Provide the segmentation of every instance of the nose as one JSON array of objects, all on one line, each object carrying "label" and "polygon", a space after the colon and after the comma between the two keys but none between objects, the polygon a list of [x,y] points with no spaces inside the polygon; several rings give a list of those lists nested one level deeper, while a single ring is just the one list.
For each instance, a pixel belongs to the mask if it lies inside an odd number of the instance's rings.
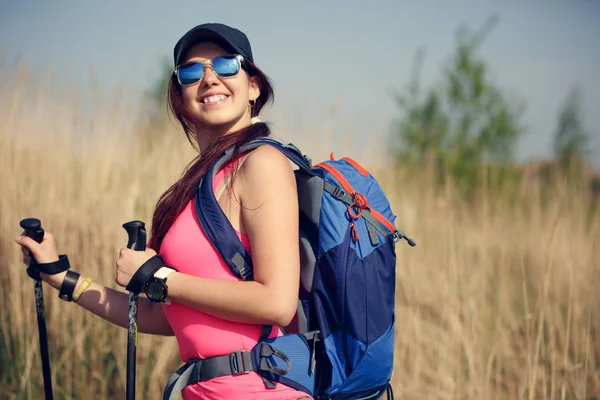
[{"label": "nose", "polygon": [[211,67],[205,67],[204,71],[204,75],[202,81],[202,86],[205,87],[211,86],[217,84],[219,81],[218,77]]}]

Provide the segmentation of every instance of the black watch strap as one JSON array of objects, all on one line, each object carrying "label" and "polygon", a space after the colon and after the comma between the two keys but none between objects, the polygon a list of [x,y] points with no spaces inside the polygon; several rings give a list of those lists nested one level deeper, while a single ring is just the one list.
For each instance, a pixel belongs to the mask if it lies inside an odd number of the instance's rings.
[{"label": "black watch strap", "polygon": [[144,263],[135,273],[130,281],[126,287],[126,290],[132,292],[139,294],[144,288],[146,281],[159,269],[164,265],[163,261],[161,257],[157,255],[155,255]]},{"label": "black watch strap", "polygon": [[61,286],[59,294],[59,298],[65,301],[72,301],[72,296],[74,292],[77,282],[80,276],[80,274],[76,272],[68,270],[66,275]]}]

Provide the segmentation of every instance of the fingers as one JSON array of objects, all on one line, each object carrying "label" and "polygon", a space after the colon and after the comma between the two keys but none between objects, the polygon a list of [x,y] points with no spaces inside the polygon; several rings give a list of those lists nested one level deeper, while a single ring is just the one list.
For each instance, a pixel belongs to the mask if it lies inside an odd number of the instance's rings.
[{"label": "fingers", "polygon": [[28,249],[23,248],[23,256],[22,258],[23,262],[26,266],[30,266],[31,264],[32,259],[31,254]]},{"label": "fingers", "polygon": [[41,245],[34,240],[27,236],[23,235],[16,238],[15,237],[15,242],[34,253],[39,250],[40,246]]},{"label": "fingers", "polygon": [[29,257],[30,251],[34,256],[39,252],[40,248],[40,244],[31,238],[27,236],[19,236],[15,238],[15,242],[21,245],[21,250],[23,253],[23,261],[25,261],[25,257]]},{"label": "fingers", "polygon": [[115,263],[115,283],[119,286],[126,287],[128,280],[126,271],[127,261],[127,254],[133,250],[126,248],[121,248],[119,251],[119,257]]},{"label": "fingers", "polygon": [[121,286],[121,270],[123,262],[124,257],[129,250],[130,252],[130,249],[125,248],[121,248],[119,251],[119,256],[116,261],[115,264],[115,283],[120,286]]},{"label": "fingers", "polygon": [[115,263],[115,281],[119,286],[126,287],[139,268],[149,259],[157,253],[153,250],[139,251],[127,248],[120,248],[119,252],[119,256]]},{"label": "fingers", "polygon": [[16,243],[22,246],[23,260],[28,266],[27,261],[31,259],[31,255],[40,263],[46,263],[58,260],[58,255],[56,249],[56,244],[53,236],[49,233],[45,231],[44,237],[41,243],[38,243],[30,237],[24,235],[24,234],[14,239]]},{"label": "fingers", "polygon": [[33,252],[39,250],[39,244],[30,238],[25,236],[20,236],[15,238],[15,242],[21,245],[22,258],[23,262],[27,267],[31,265],[32,256]]},{"label": "fingers", "polygon": [[115,262],[115,283],[120,286],[119,271],[118,262],[118,260],[116,264]]}]

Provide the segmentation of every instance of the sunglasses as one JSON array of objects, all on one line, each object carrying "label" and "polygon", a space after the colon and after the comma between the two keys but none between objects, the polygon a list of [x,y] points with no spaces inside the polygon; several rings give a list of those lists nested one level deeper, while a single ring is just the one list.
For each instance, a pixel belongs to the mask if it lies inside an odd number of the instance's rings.
[{"label": "sunglasses", "polygon": [[196,62],[189,62],[176,67],[174,72],[180,85],[185,86],[194,84],[200,81],[203,77],[205,68],[209,67],[221,78],[229,78],[237,76],[237,75],[242,67],[243,56],[239,55],[234,55],[230,56],[220,56],[204,62],[194,61]]}]

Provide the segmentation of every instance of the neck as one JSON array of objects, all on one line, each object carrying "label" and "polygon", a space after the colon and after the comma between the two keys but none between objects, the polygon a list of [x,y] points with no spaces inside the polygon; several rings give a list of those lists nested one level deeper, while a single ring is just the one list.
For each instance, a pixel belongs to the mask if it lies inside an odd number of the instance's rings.
[{"label": "neck", "polygon": [[196,138],[200,152],[201,153],[205,151],[216,141],[223,136],[234,133],[250,125],[250,117],[227,124],[208,127],[204,125],[199,126],[195,126]]}]

